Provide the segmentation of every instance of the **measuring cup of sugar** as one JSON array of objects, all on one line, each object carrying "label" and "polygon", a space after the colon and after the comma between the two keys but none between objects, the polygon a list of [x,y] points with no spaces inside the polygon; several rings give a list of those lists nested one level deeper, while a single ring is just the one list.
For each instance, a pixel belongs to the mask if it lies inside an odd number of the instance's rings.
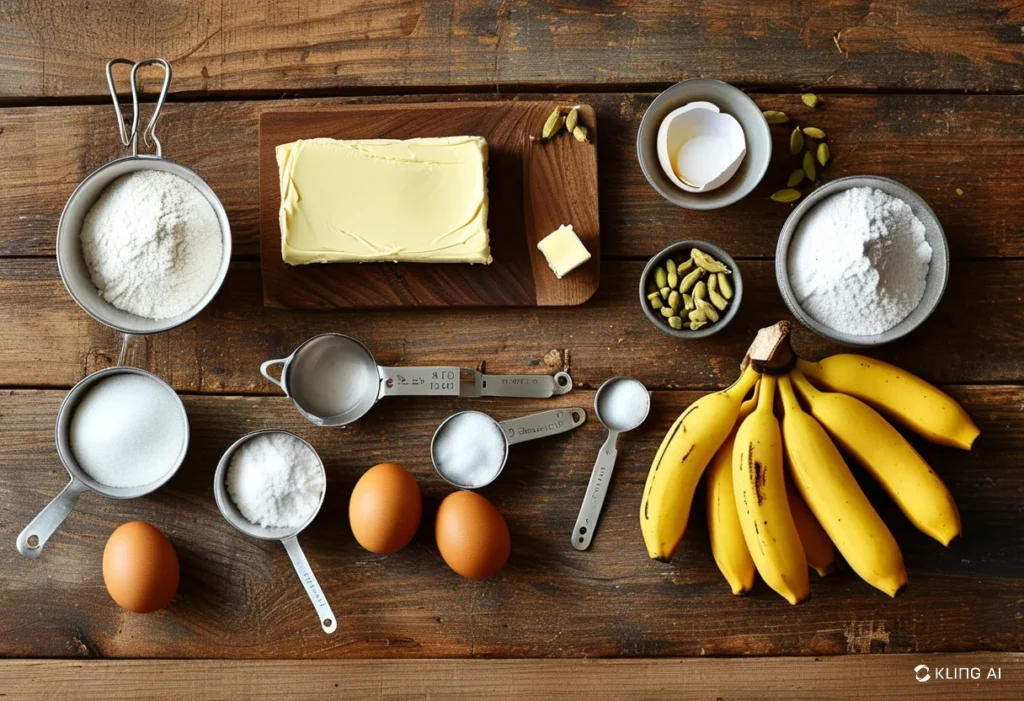
[{"label": "measuring cup of sugar", "polygon": [[[76,188],[65,205],[58,225],[56,252],[59,274],[71,297],[90,316],[104,325],[126,334],[148,334],[166,331],[185,323],[199,314],[217,294],[226,276],[230,262],[232,240],[229,220],[220,200],[203,178],[187,167],[164,157],[160,140],[156,136],[155,129],[170,86],[171,68],[167,60],[156,58],[143,60],[136,63],[119,57],[108,62],[106,68],[107,83],[113,100],[122,145],[131,148],[131,154],[109,162],[90,173]],[[86,216],[107,188],[120,177],[134,171],[163,171],[182,179],[197,190],[212,208],[219,224],[222,254],[212,285],[192,307],[182,313],[163,319],[152,319],[119,309],[102,296],[93,281],[83,253],[81,235]],[[165,72],[160,94],[152,115],[142,134],[143,141],[154,148],[153,154],[139,154],[140,112],[137,78],[139,69],[148,65],[159,65]],[[132,121],[130,131],[125,125],[113,77],[113,66],[122,64],[131,66]]]},{"label": "measuring cup of sugar", "polygon": [[72,510],[82,492],[91,491],[115,499],[131,499],[151,493],[171,479],[185,458],[189,442],[189,423],[183,404],[172,388],[156,376],[143,370],[126,367],[112,367],[93,373],[76,384],[63,400],[57,414],[55,435],[58,456],[70,477],[70,482],[29,524],[17,537],[17,549],[25,557],[38,558],[48,540]]},{"label": "measuring cup of sugar", "polygon": [[[368,348],[354,338],[340,334],[328,333],[311,338],[301,345],[289,357],[265,361],[259,369],[265,378],[282,388],[305,418],[318,426],[344,426],[361,418],[383,397],[394,396],[505,397],[546,398],[567,393],[573,387],[569,373],[560,372],[553,375],[484,375],[472,369],[447,366],[412,367],[391,367],[379,366]],[[270,375],[270,367],[282,365],[280,379]]]},{"label": "measuring cup of sugar", "polygon": [[[297,535],[313,521],[321,508],[325,497],[326,473],[322,461],[311,445],[295,434],[280,430],[263,430],[247,434],[230,446],[219,461],[214,478],[214,490],[216,503],[225,520],[242,533],[258,539],[281,541],[305,590],[316,610],[323,630],[328,634],[336,632],[337,621],[304,553],[297,540]],[[241,448],[265,437],[282,437],[304,447],[315,460],[321,486],[319,498],[315,506],[304,520],[296,526],[282,527],[269,527],[256,524],[247,519],[233,500],[228,488],[228,475],[233,459]]]},{"label": "measuring cup of sugar", "polygon": [[620,434],[635,429],[647,418],[650,408],[650,394],[643,384],[632,378],[619,376],[609,379],[601,386],[595,396],[595,410],[599,420],[608,430],[608,436],[598,455],[588,485],[586,495],[573,530],[572,545],[576,550],[586,550],[591,543],[607,492],[617,457],[618,439]]},{"label": "measuring cup of sugar", "polygon": [[498,422],[485,413],[474,411],[464,411],[452,415],[437,428],[431,443],[431,458],[436,471],[446,481],[456,487],[464,489],[477,489],[491,484],[502,472],[507,461],[509,445],[570,431],[582,425],[586,419],[586,412],[581,406],[546,411],[516,419]]}]

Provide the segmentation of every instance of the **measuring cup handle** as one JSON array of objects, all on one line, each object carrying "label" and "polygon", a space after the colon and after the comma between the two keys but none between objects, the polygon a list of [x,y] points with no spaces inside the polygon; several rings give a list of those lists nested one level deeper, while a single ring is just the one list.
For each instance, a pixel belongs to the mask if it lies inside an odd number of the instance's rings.
[{"label": "measuring cup handle", "polygon": [[554,376],[542,375],[482,375],[478,377],[479,396],[511,397],[528,398],[546,398],[567,393],[572,389],[573,385],[570,375],[565,372],[558,372]]},{"label": "measuring cup handle", "polygon": [[17,549],[21,555],[32,558],[39,558],[46,543],[66,518],[76,504],[81,493],[87,489],[83,483],[73,478],[62,491],[35,517],[17,537]]},{"label": "measuring cup handle", "polygon": [[451,366],[392,367],[381,366],[379,370],[381,382],[378,398],[385,396],[443,396],[456,397],[460,396],[460,391],[462,368]]},{"label": "measuring cup handle", "polygon": [[589,548],[597,525],[617,458],[617,432],[610,432],[596,459],[589,481],[586,493],[574,527],[571,541],[574,548],[581,551]]},{"label": "measuring cup handle", "polygon": [[568,407],[561,409],[553,409],[524,417],[501,422],[499,424],[503,431],[509,445],[566,432],[575,429],[584,423],[586,419],[586,411],[581,407]]},{"label": "measuring cup handle", "polygon": [[318,614],[323,631],[329,634],[336,632],[337,627],[337,621],[311,568],[295,536],[281,540],[303,585]]},{"label": "measuring cup handle", "polygon": [[281,380],[274,377],[269,373],[269,369],[275,365],[282,365],[286,363],[288,359],[277,359],[269,360],[261,364],[260,369],[261,374],[268,380],[283,390],[285,389],[283,383],[283,375]]}]

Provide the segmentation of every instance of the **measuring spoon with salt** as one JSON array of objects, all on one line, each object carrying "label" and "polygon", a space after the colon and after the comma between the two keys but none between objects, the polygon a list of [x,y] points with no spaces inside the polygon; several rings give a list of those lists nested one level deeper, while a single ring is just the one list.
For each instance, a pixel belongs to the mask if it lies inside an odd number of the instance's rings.
[{"label": "measuring spoon with salt", "polygon": [[608,430],[608,436],[598,455],[588,484],[587,491],[574,528],[571,542],[574,548],[581,551],[589,548],[601,512],[617,457],[618,438],[620,434],[637,428],[647,418],[650,408],[650,394],[642,383],[632,378],[619,376],[609,379],[601,386],[595,396],[595,410],[599,420]]}]

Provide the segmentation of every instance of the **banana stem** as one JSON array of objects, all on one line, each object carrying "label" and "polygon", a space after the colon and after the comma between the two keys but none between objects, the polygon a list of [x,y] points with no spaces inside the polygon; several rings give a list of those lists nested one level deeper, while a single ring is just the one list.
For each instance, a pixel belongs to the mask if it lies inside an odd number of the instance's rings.
[{"label": "banana stem", "polygon": [[778,378],[778,388],[782,399],[783,409],[786,414],[796,414],[802,412],[802,408],[799,404],[793,389],[792,382],[789,375],[785,375]]},{"label": "banana stem", "polygon": [[797,391],[802,396],[809,401],[812,400],[821,394],[806,378],[799,370],[795,369],[791,371],[789,376]]},{"label": "banana stem", "polygon": [[766,374],[761,377],[759,393],[757,399],[758,402],[756,411],[765,411],[769,413],[773,412],[773,406],[775,390],[777,380],[776,376]]},{"label": "banana stem", "polygon": [[762,376],[754,370],[752,366],[747,366],[742,373],[739,379],[731,386],[723,392],[736,401],[741,401]]}]

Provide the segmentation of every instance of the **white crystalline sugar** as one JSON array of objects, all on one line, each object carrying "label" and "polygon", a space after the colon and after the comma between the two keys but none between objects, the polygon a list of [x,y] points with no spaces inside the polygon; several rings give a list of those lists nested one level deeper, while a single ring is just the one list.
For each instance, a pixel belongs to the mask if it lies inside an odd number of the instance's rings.
[{"label": "white crystalline sugar", "polygon": [[924,295],[932,251],[924,236],[925,227],[906,202],[877,189],[862,187],[845,190],[826,198],[807,213],[794,234],[788,253],[789,278],[798,303],[815,320],[835,330],[854,335],[876,335],[894,327],[915,309]]},{"label": "white crystalline sugar", "polygon": [[297,528],[303,526],[317,510],[325,485],[318,457],[307,444],[293,436],[283,433],[268,433],[257,436],[242,444],[232,455],[226,478],[226,486],[231,499],[242,515],[253,524],[270,528]]},{"label": "white crystalline sugar", "polygon": [[484,487],[496,478],[502,467],[506,452],[506,441],[500,428],[489,416],[476,412],[464,412],[456,415],[447,421],[435,439],[433,447],[433,455],[437,468],[444,477],[455,484],[470,488]]},{"label": "white crystalline sugar", "polygon": [[632,429],[639,425],[647,415],[650,402],[650,395],[642,384],[633,380],[618,380],[602,390],[600,397],[600,417],[609,428],[619,430]]}]

